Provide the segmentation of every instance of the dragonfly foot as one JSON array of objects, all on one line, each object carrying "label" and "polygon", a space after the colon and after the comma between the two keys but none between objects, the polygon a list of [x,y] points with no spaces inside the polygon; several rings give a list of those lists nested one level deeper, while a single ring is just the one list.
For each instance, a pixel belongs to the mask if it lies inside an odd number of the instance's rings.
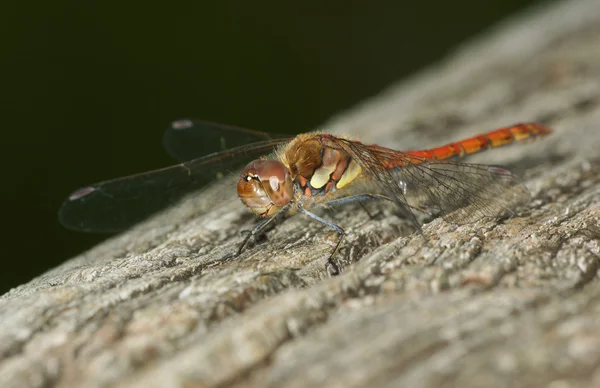
[{"label": "dragonfly foot", "polygon": [[336,276],[340,274],[340,270],[337,264],[333,261],[332,257],[329,257],[326,264],[325,265],[325,269],[329,276]]}]

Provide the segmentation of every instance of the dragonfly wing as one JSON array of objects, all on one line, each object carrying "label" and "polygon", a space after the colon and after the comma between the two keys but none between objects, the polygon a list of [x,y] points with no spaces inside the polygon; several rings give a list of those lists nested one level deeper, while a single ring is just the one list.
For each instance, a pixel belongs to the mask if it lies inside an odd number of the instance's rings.
[{"label": "dragonfly wing", "polygon": [[89,232],[115,232],[124,230],[143,220],[149,216],[175,203],[188,194],[201,190],[221,176],[232,174],[250,160],[270,153],[285,140],[281,139],[275,140],[271,139],[215,153],[184,163],[166,168],[98,183],[80,189],[72,193],[63,203],[59,211],[59,220],[66,228]]},{"label": "dragonfly wing", "polygon": [[278,138],[288,138],[290,135],[283,136],[279,135],[273,135],[263,132],[205,121],[186,119],[183,119],[172,122],[165,132],[163,138],[164,147],[172,157],[181,162],[189,161],[216,151],[221,151],[271,139]]},{"label": "dragonfly wing", "polygon": [[508,170],[502,167],[423,158],[378,146],[368,146],[358,142],[340,138],[330,139],[328,146],[344,149],[360,165],[366,178],[378,186],[378,191],[390,197],[400,206],[402,212],[418,225],[411,208],[417,208],[436,212],[450,222],[460,224],[473,222],[485,217],[496,217],[510,213],[516,207],[530,200],[529,192],[519,179]]},{"label": "dragonfly wing", "polygon": [[[388,197],[396,203],[401,213],[414,224],[416,228],[420,229],[420,224],[410,209],[411,205],[405,196],[405,192],[398,183],[398,178],[392,174],[391,170],[387,169],[371,147],[358,142],[342,138],[334,137],[322,137],[321,141],[324,145],[337,149],[341,149],[348,153],[362,168],[362,177],[351,184],[353,185],[346,190],[351,197],[362,194],[381,194]],[[340,194],[336,195],[339,199]]]},{"label": "dragonfly wing", "polygon": [[528,202],[530,198],[530,193],[517,177],[504,167],[463,163],[447,161],[428,160],[418,164],[411,163],[403,167],[394,169],[392,172],[403,189],[409,204],[416,208],[422,208],[433,210],[443,216],[446,221],[459,224],[470,223],[486,217],[491,218],[509,214],[518,206]]}]

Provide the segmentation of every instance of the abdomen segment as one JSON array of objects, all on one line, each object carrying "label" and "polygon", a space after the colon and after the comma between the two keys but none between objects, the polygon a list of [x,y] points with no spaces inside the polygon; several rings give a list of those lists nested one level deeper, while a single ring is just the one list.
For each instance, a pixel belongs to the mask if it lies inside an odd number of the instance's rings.
[{"label": "abdomen segment", "polygon": [[521,123],[513,126],[501,128],[487,133],[469,138],[461,141],[450,143],[446,145],[426,150],[410,151],[405,151],[405,154],[422,158],[442,160],[452,158],[458,158],[484,151],[491,148],[496,148],[517,142],[528,140],[532,141],[539,137],[547,135],[553,132],[547,127],[538,123]]}]

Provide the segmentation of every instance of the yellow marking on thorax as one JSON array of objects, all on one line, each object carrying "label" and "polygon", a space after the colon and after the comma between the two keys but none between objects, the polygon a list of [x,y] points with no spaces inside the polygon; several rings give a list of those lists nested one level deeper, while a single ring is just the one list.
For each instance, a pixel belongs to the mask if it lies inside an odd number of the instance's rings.
[{"label": "yellow marking on thorax", "polygon": [[339,181],[336,186],[338,189],[343,187],[350,183],[352,181],[360,174],[362,170],[361,168],[355,161],[351,160],[346,170]]},{"label": "yellow marking on thorax", "polygon": [[331,173],[336,169],[336,164],[331,164],[329,165],[324,165],[315,170],[313,175],[310,180],[310,184],[314,189],[319,189],[325,186],[328,182],[330,178]]}]

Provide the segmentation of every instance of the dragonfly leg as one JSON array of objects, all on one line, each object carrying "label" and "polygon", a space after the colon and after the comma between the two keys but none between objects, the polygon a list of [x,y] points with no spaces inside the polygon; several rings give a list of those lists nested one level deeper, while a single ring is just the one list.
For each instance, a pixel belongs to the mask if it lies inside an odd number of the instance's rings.
[{"label": "dragonfly leg", "polygon": [[238,249],[237,255],[240,255],[247,244],[251,237],[256,237],[263,233],[268,226],[274,221],[281,212],[279,212],[269,217],[263,219],[251,230],[245,230],[246,236],[240,245]]},{"label": "dragonfly leg", "polygon": [[326,203],[326,205],[331,207],[340,205],[357,201],[361,201],[373,199],[384,199],[392,202],[391,198],[383,195],[375,194],[361,194],[359,195],[351,196],[342,198]]},{"label": "dragonfly leg", "polygon": [[359,204],[361,207],[367,214],[369,218],[369,219],[373,220],[381,216],[382,214],[382,212],[380,210],[373,214],[372,214],[364,203],[364,201],[359,201]]},{"label": "dragonfly leg", "polygon": [[350,196],[326,203],[326,205],[331,207],[352,202],[373,199],[384,199],[393,202],[400,207],[402,215],[411,221],[418,233],[426,239],[421,227],[416,218],[410,209],[417,210],[434,217],[432,213],[425,208],[412,206],[406,203],[381,194],[359,194],[361,195]]},{"label": "dragonfly leg", "polygon": [[[327,259],[326,270],[330,274],[335,276],[339,274],[340,272],[338,265],[333,261],[333,258],[338,251],[345,237],[345,231],[341,227],[330,222],[324,219],[305,209],[301,206],[298,206],[299,210],[306,215],[315,220],[329,227],[337,232],[339,236],[338,240],[335,247],[333,251]],[[331,271],[328,271],[329,267],[331,267]]]},{"label": "dragonfly leg", "polygon": [[[326,203],[326,205],[331,207],[357,201],[361,201],[373,199],[381,199],[393,202],[395,202],[392,198],[384,195],[378,194],[359,194],[361,195],[352,196],[339,199]],[[426,207],[414,206],[407,204],[403,204],[403,205],[431,216],[435,215],[428,209]]]},{"label": "dragonfly leg", "polygon": [[362,194],[360,195],[352,196],[339,199],[326,203],[326,206],[331,207],[353,202],[358,201],[362,208],[366,212],[370,219],[373,219],[381,213],[380,211],[374,215],[369,212],[369,211],[363,203],[363,201],[373,199],[383,199],[387,200],[392,201],[391,198],[387,197],[383,195],[373,194]]}]

